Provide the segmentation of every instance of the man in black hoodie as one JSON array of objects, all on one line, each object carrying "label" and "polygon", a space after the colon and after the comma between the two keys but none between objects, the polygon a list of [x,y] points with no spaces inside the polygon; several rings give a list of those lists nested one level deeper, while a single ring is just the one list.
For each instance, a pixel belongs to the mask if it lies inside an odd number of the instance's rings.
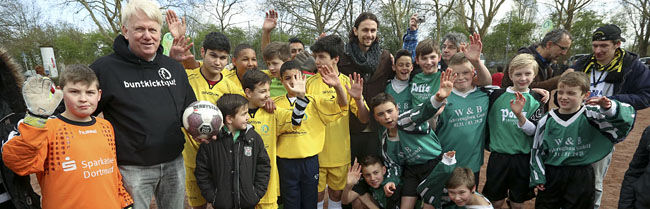
[{"label": "man in black hoodie", "polygon": [[[518,54],[523,53],[530,54],[534,56],[539,66],[539,70],[536,76],[530,86],[530,88],[540,88],[551,91],[557,88],[557,84],[560,76],[552,77],[554,71],[558,70],[556,65],[552,64],[552,62],[562,56],[566,55],[572,43],[572,38],[570,33],[564,29],[556,29],[547,33],[539,44],[535,44],[528,47],[523,47],[518,50]],[[501,85],[504,88],[514,85],[508,76],[504,76]],[[510,75],[507,66],[504,75]],[[567,70],[567,72],[571,72],[573,70]]]},{"label": "man in black hoodie", "polygon": [[90,66],[95,72],[99,80],[103,93],[95,114],[103,113],[105,118],[112,123],[115,131],[117,161],[123,177],[124,186],[134,199],[134,208],[139,209],[148,209],[153,195],[155,195],[158,208],[183,208],[185,174],[182,155],[184,140],[181,121],[183,110],[196,99],[185,72],[181,64],[163,54],[160,45],[162,17],[158,4],[148,0],[132,0],[122,8],[122,35],[118,35],[113,44],[114,53],[98,59]]}]

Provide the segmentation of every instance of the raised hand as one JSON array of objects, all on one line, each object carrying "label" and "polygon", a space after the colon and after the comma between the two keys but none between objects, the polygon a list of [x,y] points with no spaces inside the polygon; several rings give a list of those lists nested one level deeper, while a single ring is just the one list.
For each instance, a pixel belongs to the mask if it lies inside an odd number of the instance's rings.
[{"label": "raised hand", "polygon": [[170,51],[169,57],[179,62],[181,62],[185,60],[190,59],[194,57],[191,53],[186,53],[193,45],[194,44],[190,42],[190,38],[185,38],[185,36],[180,36],[182,37],[174,38],[173,42],[172,47]]},{"label": "raised hand", "polygon": [[305,89],[306,83],[306,77],[303,73],[303,75],[294,75],[294,80],[293,85],[288,85],[288,89],[290,92],[294,92],[297,96],[298,97],[303,98],[306,92],[306,87]]},{"label": "raised hand", "polygon": [[301,69],[310,72],[316,72],[316,68],[315,59],[307,51],[303,51],[303,52],[297,54],[294,60],[300,64]]},{"label": "raised hand", "polygon": [[418,20],[418,15],[416,14],[414,14],[410,17],[409,22],[409,27],[411,31],[414,31],[418,29],[418,23],[417,18]]},{"label": "raised hand", "polygon": [[362,99],[361,98],[363,90],[363,79],[359,73],[358,75],[355,71],[352,75],[353,79],[351,80],[351,84],[350,88],[346,83],[345,87],[349,95],[356,100]]},{"label": "raised hand", "polygon": [[187,28],[186,23],[185,17],[182,18],[182,21],[179,21],[179,19],[174,11],[170,9],[168,9],[166,14],[166,21],[167,21],[170,32],[174,38],[178,38],[184,35],[185,35],[186,29]]},{"label": "raised hand", "polygon": [[54,83],[50,78],[39,75],[35,75],[30,77],[24,82],[22,90],[23,97],[29,113],[38,116],[47,117],[53,114],[55,110],[58,106],[63,97],[62,91],[55,88]]},{"label": "raised hand", "polygon": [[550,98],[550,94],[549,91],[545,90],[546,89],[536,88],[532,88],[531,90],[541,95],[542,95],[542,101],[543,103],[547,103],[548,102]]},{"label": "raised hand", "polygon": [[266,12],[266,16],[262,27],[263,31],[265,31],[269,32],[273,30],[276,27],[278,18],[278,13],[274,10],[273,9]]},{"label": "raised hand", "polygon": [[449,68],[446,71],[442,72],[440,80],[440,87],[438,91],[435,95],[435,99],[439,102],[441,102],[445,99],[450,95],[453,88],[453,83],[457,76],[457,75],[453,73],[453,69]]},{"label": "raised hand", "polygon": [[522,114],[523,108],[526,103],[526,98],[519,92],[515,92],[515,99],[510,101],[510,106],[512,111],[515,115],[519,115]]},{"label": "raised hand", "polygon": [[475,34],[470,35],[470,44],[466,47],[461,47],[461,51],[465,54],[466,58],[471,62],[476,62],[480,61],[480,56],[482,49],[482,43],[480,35],[477,33],[473,33]]},{"label": "raised hand", "polygon": [[586,104],[589,105],[600,106],[602,109],[607,110],[611,108],[612,104],[611,100],[606,97],[592,97],[586,101]]},{"label": "raised hand", "polygon": [[353,164],[351,167],[350,166],[347,176],[347,185],[356,185],[359,181],[362,174],[361,169],[361,165],[358,163],[356,157]]},{"label": "raised hand", "polygon": [[318,70],[322,77],[322,81],[330,87],[340,86],[340,81],[338,77],[337,73],[333,72],[335,71],[329,67],[324,65],[325,66],[320,66],[319,65]]}]

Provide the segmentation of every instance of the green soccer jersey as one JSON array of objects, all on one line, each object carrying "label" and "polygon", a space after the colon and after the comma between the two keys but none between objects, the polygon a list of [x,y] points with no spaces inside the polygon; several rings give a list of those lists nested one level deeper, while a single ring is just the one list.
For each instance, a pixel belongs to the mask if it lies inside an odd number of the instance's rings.
[{"label": "green soccer jersey", "polygon": [[[518,126],[518,119],[512,111],[509,103],[515,99],[515,91],[510,88],[505,89],[500,89],[494,92],[491,98],[497,97],[496,99],[490,103],[490,108],[488,114],[488,119],[489,135],[490,139],[489,146],[490,151],[505,154],[529,154],[532,144],[533,137],[525,134]],[[543,113],[543,108],[539,101],[528,92],[521,92],[526,100],[526,102],[523,108],[523,113],[526,118],[533,118],[534,115],[538,115]]]},{"label": "green soccer jersey", "polygon": [[607,111],[601,110],[599,106],[584,106],[567,120],[561,119],[557,110],[551,111],[539,121],[535,134],[531,152],[531,176],[530,187],[546,183],[545,175],[545,165],[560,166],[576,166],[589,165],[602,159],[612,151],[613,144],[622,141],[629,133],[634,123],[635,117],[635,110],[631,105],[612,100],[612,107]]},{"label": "green soccer jersey", "polygon": [[[430,160],[435,159],[441,152],[441,144],[436,134],[428,128],[427,120],[433,116],[442,105],[439,103],[434,104],[434,100],[430,99],[425,102],[400,115],[398,121],[398,135],[400,142],[401,152],[402,156],[401,157],[406,165],[416,165],[423,164]],[[388,136],[386,129],[383,129],[382,138]]]},{"label": "green soccer jersey", "polygon": [[489,97],[489,90],[484,88],[476,88],[464,93],[459,92],[454,89],[451,94],[447,97],[447,103],[438,119],[437,131],[442,147],[442,153],[453,150],[457,151],[458,166],[469,167],[474,172],[478,172],[483,162],[483,150],[486,133],[486,119],[488,111]]},{"label": "green soccer jersey", "polygon": [[395,79],[389,81],[386,87],[385,92],[393,97],[398,108],[400,114],[410,109],[411,109],[411,93],[409,89],[409,81],[402,81]]},{"label": "green soccer jersey", "polygon": [[437,73],[429,74],[419,73],[414,76],[413,77],[410,84],[410,91],[412,99],[412,103],[411,107],[414,107],[418,105],[428,101],[432,96],[436,94],[440,86],[440,80],[441,72],[435,72]]}]

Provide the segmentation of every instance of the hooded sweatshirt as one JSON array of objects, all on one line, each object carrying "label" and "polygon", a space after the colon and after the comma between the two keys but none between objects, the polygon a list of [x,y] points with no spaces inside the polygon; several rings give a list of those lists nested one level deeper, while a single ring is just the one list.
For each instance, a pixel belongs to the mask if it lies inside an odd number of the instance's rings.
[{"label": "hooded sweatshirt", "polygon": [[119,165],[131,165],[148,166],[170,161],[180,156],[185,142],[181,129],[182,125],[181,119],[184,109],[197,99],[189,83],[184,69],[180,63],[162,54],[163,48],[159,47],[153,61],[143,60],[132,53],[124,36],[120,35],[115,40],[113,45],[114,53],[100,58],[89,66],[96,72],[102,91],[102,96],[94,115],[104,112],[104,117],[114,126],[115,133],[117,160]]}]

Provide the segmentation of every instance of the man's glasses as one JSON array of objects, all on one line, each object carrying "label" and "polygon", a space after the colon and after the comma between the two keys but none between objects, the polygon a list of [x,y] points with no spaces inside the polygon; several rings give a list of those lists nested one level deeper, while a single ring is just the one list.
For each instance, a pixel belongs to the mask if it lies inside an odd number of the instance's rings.
[{"label": "man's glasses", "polygon": [[567,51],[569,48],[570,47],[565,47],[558,44],[554,42],[552,42],[553,44],[557,46],[563,51]]}]

